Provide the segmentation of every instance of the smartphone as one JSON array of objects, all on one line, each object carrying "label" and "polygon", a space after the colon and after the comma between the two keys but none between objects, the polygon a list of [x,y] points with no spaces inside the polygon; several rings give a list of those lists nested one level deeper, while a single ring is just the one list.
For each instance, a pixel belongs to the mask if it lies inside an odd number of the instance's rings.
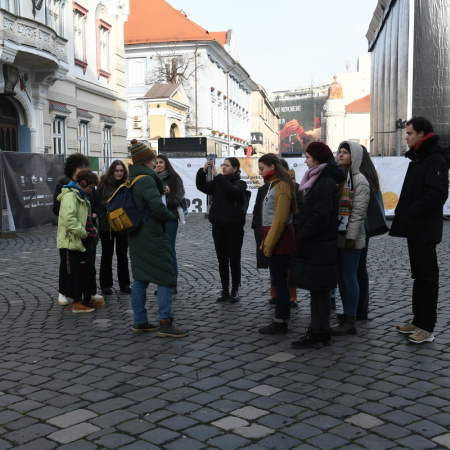
[{"label": "smartphone", "polygon": [[213,161],[214,163],[215,159],[215,154],[211,154],[210,156],[209,154],[208,161]]}]

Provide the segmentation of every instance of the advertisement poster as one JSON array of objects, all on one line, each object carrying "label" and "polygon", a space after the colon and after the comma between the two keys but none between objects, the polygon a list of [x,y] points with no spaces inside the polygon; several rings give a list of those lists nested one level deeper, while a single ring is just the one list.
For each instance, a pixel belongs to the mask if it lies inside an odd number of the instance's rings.
[{"label": "advertisement poster", "polygon": [[54,155],[12,152],[1,152],[1,161],[7,194],[14,223],[16,229],[22,229],[52,223],[55,219],[52,209],[53,197],[58,177],[63,174],[63,155]]},{"label": "advertisement poster", "polygon": [[299,95],[289,98],[286,94],[283,98],[276,98],[272,102],[276,112],[280,115],[279,126],[279,148],[281,153],[290,152],[303,153],[309,142],[320,140],[321,136],[322,118],[327,100],[327,96],[313,97],[311,96],[302,98]]}]

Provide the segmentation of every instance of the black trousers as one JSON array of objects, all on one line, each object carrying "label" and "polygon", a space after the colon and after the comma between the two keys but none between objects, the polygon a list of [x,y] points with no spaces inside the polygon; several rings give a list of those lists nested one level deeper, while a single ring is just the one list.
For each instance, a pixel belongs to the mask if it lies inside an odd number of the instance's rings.
[{"label": "black trousers", "polygon": [[67,297],[72,298],[74,302],[87,302],[91,300],[92,290],[92,286],[95,280],[94,250],[92,244],[86,239],[85,244],[86,251],[84,252],[62,249],[59,250],[60,255],[59,292]]},{"label": "black trousers", "polygon": [[330,327],[331,299],[330,290],[329,289],[325,290],[314,290],[310,291],[311,299],[310,298],[311,320],[311,326],[314,332],[318,333],[321,331],[329,331]]},{"label": "black trousers", "polygon": [[411,277],[413,278],[412,307],[414,317],[412,323],[416,326],[429,332],[433,332],[437,319],[437,309],[439,286],[439,270],[436,251],[436,244],[427,244],[415,240],[407,239],[410,260],[411,272]]},{"label": "black trousers", "polygon": [[222,287],[223,290],[228,290],[230,285],[229,270],[231,269],[232,290],[238,290],[241,282],[241,251],[243,243],[244,231],[242,228],[230,228],[213,225],[212,232],[216,253],[219,264],[219,270]]},{"label": "black trousers", "polygon": [[102,253],[101,258],[99,279],[101,288],[113,288],[113,273],[112,266],[114,250],[114,244],[115,242],[117,261],[117,271],[119,286],[120,288],[130,285],[130,279],[128,263],[128,235],[122,235],[112,232],[101,232],[99,233],[102,246]]}]

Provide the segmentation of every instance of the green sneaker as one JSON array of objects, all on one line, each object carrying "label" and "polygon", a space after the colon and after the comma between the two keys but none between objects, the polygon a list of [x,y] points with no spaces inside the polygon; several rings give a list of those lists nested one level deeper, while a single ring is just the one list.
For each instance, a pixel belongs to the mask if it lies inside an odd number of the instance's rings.
[{"label": "green sneaker", "polygon": [[434,340],[434,336],[432,332],[428,332],[428,331],[417,328],[415,332],[409,336],[409,342],[417,344],[420,344],[426,342],[433,342]]},{"label": "green sneaker", "polygon": [[399,326],[395,326],[398,332],[404,334],[412,334],[416,332],[416,331],[420,329],[411,323],[407,323],[407,324]]}]

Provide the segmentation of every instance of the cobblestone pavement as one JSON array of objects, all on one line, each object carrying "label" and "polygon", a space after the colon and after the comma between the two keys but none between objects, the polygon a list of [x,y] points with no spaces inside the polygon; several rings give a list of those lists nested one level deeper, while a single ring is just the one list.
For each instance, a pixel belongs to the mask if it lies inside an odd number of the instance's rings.
[{"label": "cobblestone pavement", "polygon": [[[257,328],[270,322],[274,308],[268,304],[268,271],[256,271],[253,233],[247,225],[244,247],[242,301],[237,304],[216,304],[219,291],[218,272],[209,223],[200,215],[190,214],[186,226],[180,226],[177,244],[180,268],[179,291],[173,302],[178,324],[190,330],[189,338],[161,339],[154,333],[133,334],[130,297],[119,293],[107,297],[107,306],[91,314],[73,315],[69,307],[62,307],[57,304],[58,256],[56,248],[56,227],[51,225],[20,232],[18,238],[0,241],[0,449],[158,449],[284,449],[299,448],[436,449],[450,448],[450,393],[449,260],[450,222],[445,221],[445,241],[438,247],[441,266],[441,287],[439,317],[435,342],[417,346],[395,331],[393,325],[410,319],[411,284],[405,241],[384,236],[371,240],[369,255],[371,286],[371,321],[358,325],[358,335],[335,338],[332,346],[317,350],[292,350],[289,344],[303,332],[309,321],[309,300],[305,291],[299,291],[300,308],[292,311],[291,332],[285,336],[265,336],[258,334]],[[153,285],[148,290],[149,318],[154,321],[157,317]]]}]

